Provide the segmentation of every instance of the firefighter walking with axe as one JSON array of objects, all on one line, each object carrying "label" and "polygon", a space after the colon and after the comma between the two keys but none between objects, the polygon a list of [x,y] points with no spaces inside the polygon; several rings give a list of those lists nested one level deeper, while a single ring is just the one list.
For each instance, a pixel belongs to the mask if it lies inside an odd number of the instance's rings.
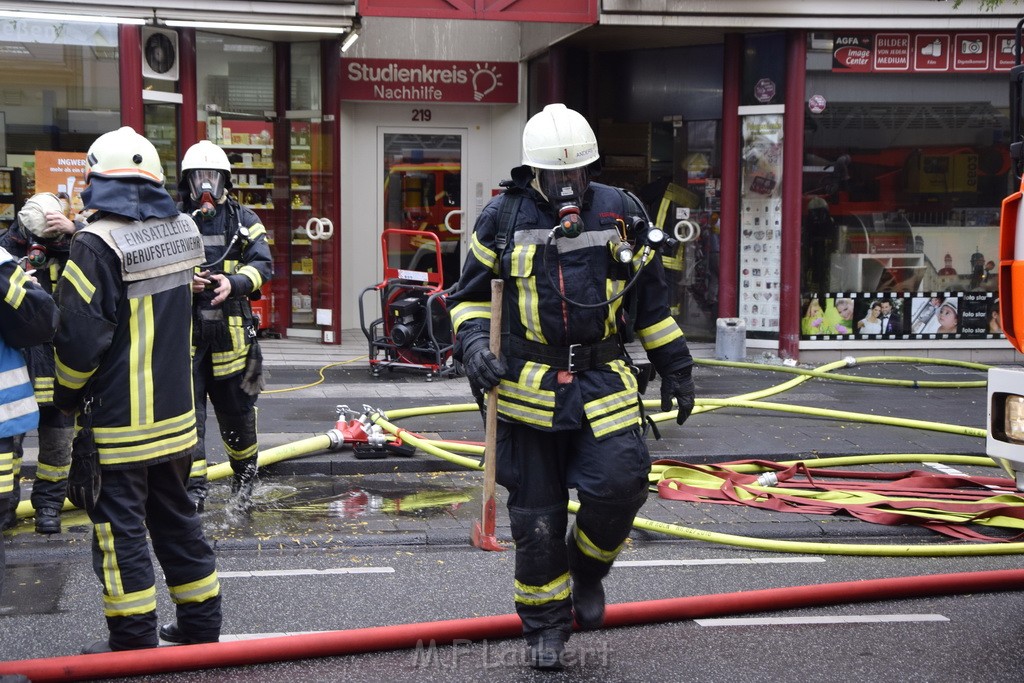
[{"label": "firefighter walking with axe", "polygon": [[[634,517],[647,499],[650,457],[646,446],[639,377],[623,343],[634,332],[661,378],[662,410],[677,409],[677,424],[685,422],[694,406],[693,362],[683,333],[668,312],[668,288],[660,253],[665,233],[650,223],[640,201],[623,190],[590,181],[591,166],[599,157],[595,135],[581,114],[555,103],[528,120],[523,133],[523,165],[513,169],[505,191],[483,209],[476,222],[457,289],[448,299],[456,340],[454,358],[462,363],[475,396],[488,392],[486,464],[493,457],[495,481],[508,491],[507,506],[515,551],[514,599],[534,669],[561,669],[574,620],[581,629],[601,627],[605,609],[604,580],[628,536]],[[480,548],[493,544],[493,488],[485,489],[484,514],[474,541]],[[580,508],[570,529],[567,509],[570,488],[576,490]],[[503,295],[495,296],[491,286],[496,277],[504,283]]]}]

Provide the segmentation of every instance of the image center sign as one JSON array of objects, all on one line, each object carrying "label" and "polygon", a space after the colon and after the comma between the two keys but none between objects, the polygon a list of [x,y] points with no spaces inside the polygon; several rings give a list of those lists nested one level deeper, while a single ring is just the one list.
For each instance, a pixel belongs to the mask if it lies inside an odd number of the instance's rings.
[{"label": "image center sign", "polygon": [[518,102],[519,85],[518,81],[519,65],[515,62],[497,62],[375,59],[356,59],[342,58],[340,94],[342,100],[355,101],[504,104],[514,104]]}]

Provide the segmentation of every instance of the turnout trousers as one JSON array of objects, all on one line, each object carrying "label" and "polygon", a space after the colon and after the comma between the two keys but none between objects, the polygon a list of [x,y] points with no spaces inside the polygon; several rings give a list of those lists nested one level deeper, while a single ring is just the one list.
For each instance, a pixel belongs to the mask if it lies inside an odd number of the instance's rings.
[{"label": "turnout trousers", "polygon": [[212,403],[217,419],[222,440],[234,473],[251,475],[255,470],[258,450],[256,397],[248,394],[241,389],[242,373],[236,373],[228,377],[217,377],[214,373],[213,356],[215,352],[209,344],[196,348],[193,360],[193,382],[198,443],[195,448],[188,489],[205,498],[207,479],[207,467],[205,441],[207,410],[207,398]]},{"label": "turnout trousers", "polygon": [[[577,544],[581,552],[572,551],[579,558],[572,570],[598,579],[606,575],[630,531],[633,519],[647,498],[650,457],[639,428],[598,440],[587,423],[575,431],[544,432],[523,424],[498,421],[496,481],[508,490],[508,508],[515,547],[515,604],[527,642],[533,645],[542,631],[557,630],[567,639],[573,625],[568,542]],[[568,489],[575,488],[580,504],[572,533],[568,533]]]},{"label": "turnout trousers", "polygon": [[[39,406],[38,449],[36,476],[32,487],[31,500],[34,509],[49,508],[60,511],[64,505],[67,489],[67,479],[70,466],[71,448],[74,435],[74,417],[65,415],[53,405]],[[19,503],[20,495],[19,477],[23,458],[23,435],[14,437],[14,468],[15,476],[13,494],[15,507]]]},{"label": "turnout trousers", "polygon": [[198,639],[217,640],[221,626],[221,597],[213,550],[203,535],[200,518],[185,489],[190,463],[189,454],[183,453],[178,457],[154,464],[128,469],[102,468],[101,494],[90,516],[93,526],[92,558],[94,572],[102,584],[104,612],[110,633],[109,642],[113,650],[155,647],[158,643],[155,580],[147,539],[147,530],[156,557],[163,571],[180,629]]}]

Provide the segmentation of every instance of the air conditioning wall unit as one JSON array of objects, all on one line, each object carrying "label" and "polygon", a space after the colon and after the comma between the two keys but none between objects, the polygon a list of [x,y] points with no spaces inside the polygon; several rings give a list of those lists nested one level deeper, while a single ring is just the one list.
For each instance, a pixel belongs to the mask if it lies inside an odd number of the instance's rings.
[{"label": "air conditioning wall unit", "polygon": [[142,74],[144,78],[169,81],[177,81],[179,77],[178,33],[169,29],[146,26],[141,29]]}]

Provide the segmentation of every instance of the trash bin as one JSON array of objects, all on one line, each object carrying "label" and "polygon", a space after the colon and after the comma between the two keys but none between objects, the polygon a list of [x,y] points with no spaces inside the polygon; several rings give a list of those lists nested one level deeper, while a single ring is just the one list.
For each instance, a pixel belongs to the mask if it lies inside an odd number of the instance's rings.
[{"label": "trash bin", "polygon": [[715,356],[718,360],[741,361],[746,360],[746,348],[745,321],[741,318],[718,318],[717,323]]}]

